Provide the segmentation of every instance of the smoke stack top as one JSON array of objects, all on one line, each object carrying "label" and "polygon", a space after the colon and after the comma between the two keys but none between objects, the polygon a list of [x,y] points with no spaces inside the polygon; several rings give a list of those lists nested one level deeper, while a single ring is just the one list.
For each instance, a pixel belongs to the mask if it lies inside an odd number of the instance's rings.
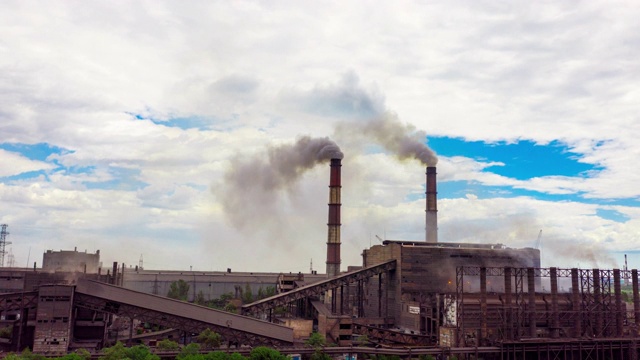
[{"label": "smoke stack top", "polygon": [[434,166],[439,162],[435,152],[426,145],[426,133],[409,124],[402,124],[394,113],[385,113],[379,117],[365,123],[359,124],[341,124],[337,127],[337,131],[349,136],[356,134],[371,139],[392,153],[401,160],[415,159],[427,166]]}]

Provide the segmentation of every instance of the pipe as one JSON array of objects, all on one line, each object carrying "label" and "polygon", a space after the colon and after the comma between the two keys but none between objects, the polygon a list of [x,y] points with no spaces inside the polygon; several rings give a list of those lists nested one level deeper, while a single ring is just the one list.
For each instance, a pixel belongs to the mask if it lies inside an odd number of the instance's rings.
[{"label": "pipe", "polygon": [[437,218],[437,174],[435,166],[430,166],[426,168],[426,207],[425,240],[429,243],[438,243]]},{"label": "pipe", "polygon": [[341,159],[331,159],[330,166],[330,184],[329,186],[330,192],[328,208],[328,227],[327,250],[326,272],[328,279],[339,275],[341,259],[340,254],[340,233],[341,219],[340,215],[341,201]]}]

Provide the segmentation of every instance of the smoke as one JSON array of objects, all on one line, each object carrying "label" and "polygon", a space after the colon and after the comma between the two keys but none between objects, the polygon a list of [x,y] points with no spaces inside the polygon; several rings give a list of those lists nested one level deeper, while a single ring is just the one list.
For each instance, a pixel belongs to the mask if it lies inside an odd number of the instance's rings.
[{"label": "smoke", "polygon": [[401,160],[415,159],[427,166],[434,166],[439,162],[435,152],[426,145],[426,133],[409,124],[403,124],[396,115],[390,112],[387,112],[369,121],[360,123],[342,123],[337,126],[336,133],[343,137],[349,137],[358,136],[377,143],[395,155]]},{"label": "smoke", "polygon": [[583,268],[619,268],[619,264],[609,252],[606,248],[598,244],[585,242],[579,243],[564,241],[554,241],[546,245],[544,249],[547,257],[555,263],[568,263],[572,266]]},{"label": "smoke", "polygon": [[[223,183],[214,189],[214,193],[220,198],[225,214],[235,228],[242,230],[250,230],[255,226],[265,227],[265,220],[276,221],[285,221],[275,216],[280,210],[277,205],[278,193],[291,191],[302,175],[316,165],[334,159],[343,159],[343,154],[335,142],[327,138],[312,138],[308,136],[297,138],[296,143],[268,147],[266,151],[247,158],[240,155],[233,159],[230,167],[224,175]],[[272,224],[275,229],[279,224]]]}]

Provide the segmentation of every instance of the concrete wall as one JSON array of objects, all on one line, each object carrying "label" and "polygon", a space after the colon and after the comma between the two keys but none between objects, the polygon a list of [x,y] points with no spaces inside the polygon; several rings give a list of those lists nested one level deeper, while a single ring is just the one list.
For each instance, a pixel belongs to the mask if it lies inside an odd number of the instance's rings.
[{"label": "concrete wall", "polygon": [[67,353],[67,349],[71,341],[71,336],[73,292],[74,288],[70,286],[42,286],[39,290],[39,301],[36,318],[36,323],[33,349],[33,353],[62,355]]},{"label": "concrete wall", "polygon": [[[190,286],[189,290],[188,301],[192,301],[201,290],[206,300],[217,299],[223,294],[230,293],[236,296],[236,288],[244,290],[248,283],[255,298],[260,288],[266,291],[267,287],[276,287],[279,273],[209,272],[185,271],[137,270],[126,268],[124,274],[123,287],[137,291],[164,296],[168,294],[172,282],[180,280],[187,282]],[[304,274],[305,283],[315,282],[326,279],[326,274]]]},{"label": "concrete wall", "polygon": [[293,328],[294,332],[294,339],[307,339],[312,334],[313,330],[313,320],[302,319],[298,318],[287,318],[283,320],[283,325],[289,327]]},{"label": "concrete wall", "polygon": [[43,254],[43,261],[42,270],[45,271],[56,272],[60,271],[65,272],[84,272],[93,274],[97,273],[100,266],[100,255],[99,250],[94,254],[79,252],[77,250],[69,251],[57,251],[47,250],[47,252]]}]

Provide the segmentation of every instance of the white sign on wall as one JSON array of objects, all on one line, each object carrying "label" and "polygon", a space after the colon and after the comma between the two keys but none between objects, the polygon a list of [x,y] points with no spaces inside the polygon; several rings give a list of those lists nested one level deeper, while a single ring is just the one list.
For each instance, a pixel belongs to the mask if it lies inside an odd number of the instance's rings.
[{"label": "white sign on wall", "polygon": [[420,307],[413,306],[409,306],[408,309],[410,314],[420,314]]}]

